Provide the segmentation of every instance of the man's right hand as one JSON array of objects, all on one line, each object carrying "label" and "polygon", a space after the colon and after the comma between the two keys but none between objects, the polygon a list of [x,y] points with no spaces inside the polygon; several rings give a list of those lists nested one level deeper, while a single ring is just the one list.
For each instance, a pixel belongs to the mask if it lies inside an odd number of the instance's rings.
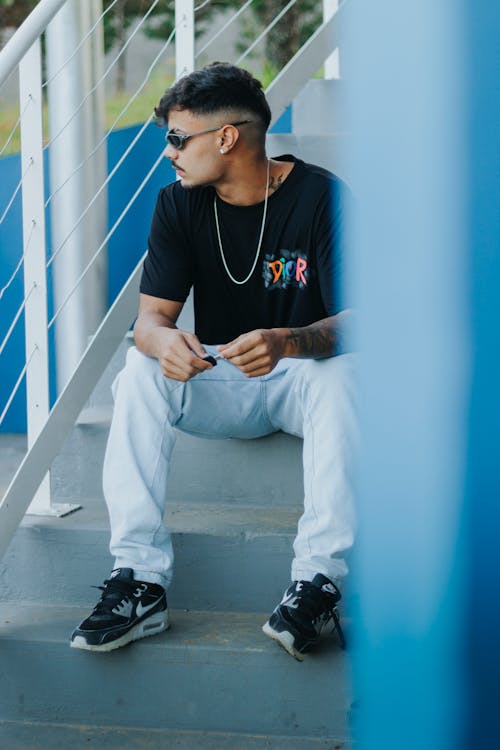
[{"label": "man's right hand", "polygon": [[165,376],[183,382],[213,366],[202,359],[207,353],[195,334],[176,328],[176,323],[184,303],[140,294],[139,311],[137,319],[134,325],[134,336],[136,345],[143,354],[157,358]]},{"label": "man's right hand", "polygon": [[155,355],[159,361],[162,372],[165,376],[181,382],[185,382],[199,373],[212,368],[214,366],[202,358],[208,355],[195,334],[178,329],[164,328],[155,329],[154,337],[155,341]]}]

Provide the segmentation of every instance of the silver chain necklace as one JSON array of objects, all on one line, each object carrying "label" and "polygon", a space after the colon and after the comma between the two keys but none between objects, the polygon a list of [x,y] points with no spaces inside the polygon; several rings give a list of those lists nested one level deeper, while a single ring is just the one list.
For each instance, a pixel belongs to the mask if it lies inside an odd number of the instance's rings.
[{"label": "silver chain necklace", "polygon": [[265,195],[263,215],[258,244],[256,254],[251,269],[246,278],[242,280],[238,280],[234,278],[229,269],[224,254],[222,244],[218,217],[217,204],[217,193],[214,197],[214,210],[218,241],[220,252],[225,270],[232,282],[238,285],[243,285],[249,280],[253,273],[257,263],[261,248],[266,218],[269,188],[270,160],[268,157],[267,162],[267,169],[266,190]]}]

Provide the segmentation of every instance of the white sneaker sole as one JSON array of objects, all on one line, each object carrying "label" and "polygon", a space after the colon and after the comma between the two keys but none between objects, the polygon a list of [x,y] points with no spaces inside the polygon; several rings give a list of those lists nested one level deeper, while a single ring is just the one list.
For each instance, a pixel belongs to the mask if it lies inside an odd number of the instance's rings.
[{"label": "white sneaker sole", "polygon": [[304,661],[304,654],[296,650],[294,646],[294,636],[288,631],[276,632],[267,621],[262,627],[263,632],[269,637],[274,640],[292,656],[299,661]]},{"label": "white sneaker sole", "polygon": [[83,636],[76,636],[71,642],[71,647],[85,650],[101,652],[108,652],[126,645],[131,642],[139,639],[157,634],[169,628],[168,611],[166,610],[157,613],[139,623],[121,637],[113,641],[102,644],[89,644]]}]

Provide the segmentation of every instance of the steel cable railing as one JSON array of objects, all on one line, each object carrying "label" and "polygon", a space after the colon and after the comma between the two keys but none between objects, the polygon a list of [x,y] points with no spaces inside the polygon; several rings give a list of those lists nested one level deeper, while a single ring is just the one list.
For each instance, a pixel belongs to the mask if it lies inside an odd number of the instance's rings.
[{"label": "steel cable railing", "polygon": [[18,377],[4,408],[0,416],[0,425],[2,424],[9,409],[11,404],[15,397],[29,366],[33,357],[38,349],[39,348],[35,345],[34,349],[24,365],[19,376]]},{"label": "steel cable railing", "polygon": [[125,216],[163,159],[163,153],[161,153],[154,163],[128,203],[99,247],[92,257],[76,282],[61,304],[59,306],[48,324],[48,330],[52,327],[59,315],[81,283],[97,258],[122,221]]},{"label": "steel cable railing", "polygon": [[46,80],[42,84],[42,89],[48,86],[62,71],[76,55],[87,40],[99,26],[104,17],[109,13],[119,0],[113,0],[110,5],[106,8],[93,25],[82,38],[72,53],[56,71]]},{"label": "steel cable railing", "polygon": [[24,261],[24,253],[23,253],[16,267],[8,281],[0,291],[0,301],[5,293],[14,281]]},{"label": "steel cable railing", "polygon": [[28,300],[36,287],[36,284],[33,284],[29,291],[24,298],[21,304],[15,314],[11,324],[0,346],[0,355],[1,355],[6,346],[19,319],[26,306]]},{"label": "steel cable railing", "polygon": [[48,149],[54,142],[66,129],[79,113],[92,94],[96,91],[111,71],[117,62],[124,53],[133,39],[139,31],[146,20],[158,4],[160,0],[153,0],[152,4],[123,46],[106,70],[97,82],[83,98],[81,102],[62,128],[54,135],[44,147],[44,149]]},{"label": "steel cable railing", "polygon": [[47,262],[47,268],[49,268],[85,217],[92,206],[121,166],[127,157],[131,152],[153,118],[153,112],[143,125],[106,178],[106,179],[96,192],[91,200],[77,220],[70,231],[66,236],[59,246],[51,255]]},{"label": "steel cable railing", "polygon": [[195,58],[198,59],[215,40],[241,15],[255,0],[247,0],[236,13],[212,36],[196,54]]},{"label": "steel cable railing", "polygon": [[[164,44],[148,69],[146,75],[136,91],[114,120],[106,133],[86,157],[71,173],[60,186],[53,191],[45,203],[45,207],[47,207],[56,194],[66,185],[73,176],[79,172],[104,143],[117,124],[146,85],[149,80],[158,61],[165,53],[175,34],[175,27]],[[146,126],[152,120],[153,113],[144,124]],[[118,163],[121,165],[123,159]],[[102,187],[108,183],[106,181]],[[140,131],[142,133],[145,128]],[[136,141],[134,138],[134,146]]]},{"label": "steel cable railing", "polygon": [[194,13],[198,12],[199,11],[208,5],[211,1],[212,0],[205,0],[197,6],[194,7]]},{"label": "steel cable railing", "polygon": [[17,265],[6,284],[4,286],[0,291],[0,301],[5,293],[13,283],[24,261],[25,255],[29,247],[36,224],[32,219],[32,225],[28,237],[26,241],[25,248]]},{"label": "steel cable railing", "polygon": [[18,193],[21,188],[26,175],[33,165],[33,161],[32,157],[29,161],[27,166],[11,196],[3,213],[0,218],[0,225],[2,224],[8,213]]},{"label": "steel cable railing", "polygon": [[292,6],[296,4],[297,0],[291,0],[275,17],[270,23],[254,41],[237,60],[235,64],[238,65],[243,61],[274,27],[288,11]]},{"label": "steel cable railing", "polygon": [[24,107],[12,129],[7,138],[3,146],[0,151],[0,158],[2,156],[9,145],[11,141],[19,127],[21,123],[22,118],[26,112],[31,103],[32,99],[33,98],[29,97]]},{"label": "steel cable railing", "polygon": [[[175,35],[176,26],[172,31],[149,67],[143,80],[127,103],[116,117],[106,133],[92,150],[86,157],[70,174],[58,188],[54,190],[46,200],[45,207],[47,207],[56,194],[62,190],[66,184],[70,181],[73,176],[79,172],[104,143],[109,133],[113,132],[115,127],[127,111],[148,82],[156,65],[160,59],[165,53],[173,39]],[[212,0],[207,0],[194,8],[195,13],[207,5]],[[50,257],[54,257],[70,237],[66,237],[59,249]],[[101,18],[109,11],[112,5],[102,14]],[[150,116],[145,124],[149,124],[153,115]],[[231,21],[239,15],[240,11],[234,15]],[[247,0],[246,6],[254,0]],[[61,134],[65,128],[63,128],[57,135]],[[119,162],[120,166],[123,161],[122,158]],[[97,24],[95,24],[92,30],[96,28]],[[85,212],[87,211],[91,204],[90,203]],[[84,37],[87,38],[91,32]],[[54,75],[49,81],[56,77]],[[102,187],[108,183],[106,181]],[[72,55],[66,62],[71,59]],[[117,57],[114,62],[116,62]]]}]

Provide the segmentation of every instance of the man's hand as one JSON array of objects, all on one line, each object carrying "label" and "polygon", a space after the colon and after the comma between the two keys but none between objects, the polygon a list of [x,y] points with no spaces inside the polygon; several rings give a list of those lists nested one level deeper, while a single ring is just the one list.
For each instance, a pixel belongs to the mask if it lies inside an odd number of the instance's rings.
[{"label": "man's hand", "polygon": [[272,371],[278,362],[284,355],[287,329],[273,328],[275,329],[258,329],[241,335],[233,341],[218,347],[219,351],[224,358],[236,366],[248,377],[255,377],[267,374]]},{"label": "man's hand", "polygon": [[136,345],[143,354],[157,358],[164,376],[184,382],[203,371],[213,367],[209,362],[204,362],[202,358],[208,355],[197,337],[192,333],[176,328],[176,322],[183,307],[183,303],[142,294],[140,296],[139,313],[134,326],[134,336]]},{"label": "man's hand", "polygon": [[159,362],[164,375],[175,380],[185,382],[197,374],[213,367],[209,362],[205,362],[202,358],[208,355],[195,334],[178,329],[160,328],[154,332],[155,349],[154,354]]}]

